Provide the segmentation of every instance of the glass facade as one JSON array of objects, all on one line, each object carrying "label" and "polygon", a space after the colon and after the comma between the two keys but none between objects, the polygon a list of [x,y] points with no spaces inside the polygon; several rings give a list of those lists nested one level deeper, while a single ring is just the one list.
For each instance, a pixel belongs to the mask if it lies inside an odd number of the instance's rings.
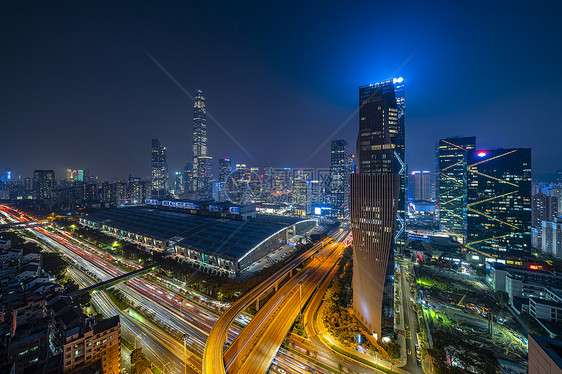
[{"label": "glass facade", "polygon": [[505,257],[520,256],[530,254],[531,246],[531,150],[527,148],[515,148],[517,149],[475,150],[468,152],[468,166],[467,237],[467,248],[491,257]]},{"label": "glass facade", "polygon": [[[210,185],[210,191],[207,191],[207,187],[208,183],[205,180],[208,170],[199,168],[199,165],[205,164],[207,160],[199,160],[200,157],[207,157],[207,143],[206,114],[205,99],[202,94],[202,90],[198,90],[194,103],[193,120],[192,148],[193,158],[193,168],[194,182],[192,185],[193,191],[198,197],[201,195],[212,195],[212,185]],[[205,188],[205,191],[200,191],[199,188]]]},{"label": "glass facade", "polygon": [[162,197],[166,196],[168,188],[168,176],[167,153],[166,147],[161,145],[158,139],[152,139],[151,162],[151,172],[152,190],[151,197]]},{"label": "glass facade", "polygon": [[359,132],[357,140],[358,174],[351,175],[351,224],[354,241],[353,306],[356,316],[378,338],[392,335],[394,324],[394,249],[401,250],[405,242],[405,225],[406,197],[404,151],[405,147],[404,138],[405,108],[403,79],[399,78],[364,86],[359,88]]},{"label": "glass facade", "polygon": [[440,139],[437,146],[436,157],[437,181],[437,200],[440,219],[440,227],[441,231],[454,235],[461,244],[466,243],[467,227],[467,152],[473,151],[476,146],[476,137],[457,137],[455,138]]},{"label": "glass facade", "polygon": [[331,203],[333,211],[340,218],[346,218],[349,214],[350,175],[351,169],[351,158],[349,152],[348,142],[344,140],[333,140],[331,144],[330,189]]}]

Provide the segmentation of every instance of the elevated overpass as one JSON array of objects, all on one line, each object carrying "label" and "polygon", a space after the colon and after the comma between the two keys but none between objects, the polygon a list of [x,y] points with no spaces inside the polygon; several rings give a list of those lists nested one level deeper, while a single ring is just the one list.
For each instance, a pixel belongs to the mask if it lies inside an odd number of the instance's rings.
[{"label": "elevated overpass", "polygon": [[15,222],[4,224],[0,224],[0,230],[4,229],[17,228],[29,228],[43,226],[51,225],[53,221],[47,220],[42,220],[38,221]]},{"label": "elevated overpass", "polygon": [[90,291],[97,291],[105,289],[114,285],[145,274],[157,269],[161,265],[154,265],[152,266],[146,267],[127,273],[121,275],[105,281],[87,287],[76,291],[69,294],[69,296],[74,297]]},{"label": "elevated overpass", "polygon": [[[332,236],[322,241],[289,261],[286,265],[234,303],[226,312],[221,315],[214,325],[209,334],[203,355],[203,364],[202,368],[204,374],[226,374],[223,349],[227,339],[230,327],[238,316],[248,307],[254,302],[259,306],[259,298],[273,288],[277,290],[280,282],[287,276],[292,277],[293,271],[301,264],[323,249],[325,246],[333,241]],[[329,235],[334,236],[347,233],[337,230]]]}]

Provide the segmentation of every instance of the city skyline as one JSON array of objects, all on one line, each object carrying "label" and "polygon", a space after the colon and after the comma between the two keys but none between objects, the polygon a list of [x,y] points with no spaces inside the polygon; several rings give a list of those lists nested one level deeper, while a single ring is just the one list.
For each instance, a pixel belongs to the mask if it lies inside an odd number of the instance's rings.
[{"label": "city skyline", "polygon": [[2,125],[0,157],[0,373],[70,374],[76,372],[190,374],[386,373],[535,374],[562,372],[562,115],[561,24],[562,3],[485,2],[390,2],[314,3],[146,1],[129,3],[92,0],[39,3],[8,0],[0,6],[0,41],[5,49],[0,64],[0,120]]},{"label": "city skyline", "polygon": [[[384,61],[357,67],[359,58],[354,51],[347,59],[337,58],[356,44],[349,39],[363,26],[352,26],[353,33],[344,33],[330,50],[329,37],[318,40],[324,51],[305,49],[318,34],[313,32],[301,41],[295,38],[295,60],[281,56],[290,47],[282,37],[279,21],[303,22],[312,9],[305,7],[301,16],[284,13],[261,35],[253,34],[255,27],[268,20],[265,9],[254,9],[247,18],[237,16],[248,8],[218,10],[212,6],[197,5],[193,10],[177,2],[163,6],[153,17],[151,7],[138,5],[129,10],[134,16],[151,24],[154,35],[142,30],[144,23],[126,17],[122,20],[91,4],[75,5],[64,10],[39,7],[35,10],[7,6],[3,16],[16,20],[29,16],[39,26],[23,29],[15,21],[2,23],[8,32],[3,36],[7,50],[2,66],[5,74],[0,95],[4,103],[2,116],[7,125],[4,134],[11,139],[22,139],[24,128],[42,130],[56,125],[61,131],[55,136],[47,131],[41,139],[26,139],[30,156],[15,155],[16,142],[9,142],[0,152],[1,168],[10,168],[17,174],[25,175],[35,169],[54,169],[57,173],[66,169],[88,168],[105,179],[131,175],[149,176],[147,155],[141,145],[156,137],[169,147],[170,171],[180,171],[190,157],[188,144],[191,102],[150,59],[145,52],[150,52],[191,94],[200,88],[205,92],[212,115],[245,147],[255,160],[244,153],[213,122],[209,122],[210,154],[260,166],[329,166],[322,153],[330,151],[326,136],[344,125],[332,138],[345,139],[352,145],[356,87],[393,76],[403,76],[408,84],[410,130],[405,141],[411,143],[406,156],[411,170],[428,169],[432,166],[432,148],[439,138],[476,134],[484,148],[492,147],[500,136],[505,147],[536,147],[544,141],[544,149],[556,149],[554,141],[560,135],[557,82],[562,79],[552,63],[561,52],[549,38],[557,34],[557,23],[543,20],[556,12],[538,6],[529,12],[513,5],[511,12],[527,17],[525,31],[509,17],[502,17],[503,8],[498,5],[483,13],[456,4],[441,10],[429,3],[426,22],[415,19],[416,6],[403,6],[401,18],[411,24],[398,33],[402,42],[399,50],[382,42],[374,42],[369,57],[379,57],[376,51],[387,50]],[[510,40],[507,44],[502,30],[514,28],[519,33],[538,33],[537,23],[554,28],[536,46],[531,36],[517,39],[524,49],[536,52],[532,57],[521,56]],[[197,39],[192,37],[202,23],[197,15],[215,14],[207,27],[219,26],[216,32],[233,31],[223,42],[213,34]],[[562,167],[548,162],[552,155],[539,149],[535,154],[533,170],[538,174],[552,173]],[[469,34],[443,15],[452,10],[461,23],[474,20],[486,26]],[[346,17],[362,18],[363,9],[353,7],[333,21],[344,28],[350,22]],[[107,40],[122,22],[138,35],[121,34],[119,41]],[[536,122],[551,136],[531,135],[525,130]],[[216,46],[195,59],[190,52],[205,45]],[[286,155],[282,150],[288,141],[298,152]],[[277,42],[278,52],[263,43],[268,37]],[[57,20],[69,23],[60,31],[50,23]],[[75,39],[87,41],[78,46],[66,28],[72,28]],[[328,62],[320,69],[313,69],[319,58]],[[330,30],[325,21],[316,21],[320,30]],[[109,31],[98,30],[95,25],[106,22]],[[29,103],[31,110],[23,112],[20,102]],[[299,134],[279,143],[285,133]],[[87,23],[79,22],[84,11],[89,15]],[[167,36],[166,49],[157,42]],[[489,65],[485,70],[479,61],[485,58]],[[495,106],[489,106],[483,96],[495,101]],[[308,160],[313,152],[309,148],[323,148]],[[382,8],[382,12],[395,14],[396,10]],[[536,114],[532,107],[541,107],[541,115]],[[101,142],[108,144],[102,150],[96,145]],[[41,69],[33,70],[37,62],[41,61]],[[221,68],[227,60],[230,65],[228,69]],[[26,43],[31,38],[36,49]],[[249,21],[262,18],[256,25]],[[183,22],[185,16],[195,22]],[[442,101],[433,106],[435,97]],[[263,123],[271,124],[266,132]]]}]

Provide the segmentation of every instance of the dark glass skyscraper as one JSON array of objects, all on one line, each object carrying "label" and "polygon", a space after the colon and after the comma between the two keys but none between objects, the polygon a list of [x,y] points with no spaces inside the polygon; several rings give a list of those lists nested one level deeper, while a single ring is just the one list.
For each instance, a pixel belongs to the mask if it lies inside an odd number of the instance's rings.
[{"label": "dark glass skyscraper", "polygon": [[151,158],[151,174],[152,188],[151,197],[163,197],[167,195],[168,187],[168,177],[167,152],[166,147],[161,145],[158,139],[152,139]]},{"label": "dark glass skyscraper", "polygon": [[440,139],[438,143],[436,152],[437,192],[437,196],[440,219],[440,230],[456,236],[459,242],[464,244],[466,240],[467,231],[467,152],[473,151],[476,146],[476,137],[456,137],[452,138]]},{"label": "dark glass skyscraper", "polygon": [[227,179],[230,175],[232,170],[232,166],[231,161],[229,158],[223,158],[218,161],[219,182],[224,183],[228,180]]},{"label": "dark glass skyscraper", "polygon": [[531,249],[531,150],[527,148],[468,151],[468,166],[467,241],[467,248],[487,256],[503,258],[510,257],[517,257],[529,254]]},{"label": "dark glass skyscraper", "polygon": [[404,245],[404,217],[406,200],[404,152],[404,115],[405,105],[403,93],[403,79],[399,78],[360,87],[359,114],[360,121],[357,141],[358,173],[351,175],[351,224],[353,236],[353,309],[358,319],[378,338],[391,335],[393,331],[394,298],[394,247]]},{"label": "dark glass skyscraper", "polygon": [[[360,106],[360,123],[372,121],[380,121],[385,120],[388,127],[388,133],[371,134],[370,137],[377,138],[383,136],[388,136],[387,149],[369,149],[358,142],[366,142],[366,139],[358,139],[357,150],[360,170],[362,166],[360,162],[368,162],[371,172],[387,172],[391,165],[391,171],[399,175],[400,181],[397,210],[395,236],[395,244],[398,251],[403,250],[406,238],[405,223],[405,216],[407,200],[405,153],[405,103],[403,78],[396,78],[360,87],[360,100],[371,98],[369,105]],[[381,160],[367,160],[359,154],[361,146],[361,152],[381,151]],[[378,118],[382,113],[377,103],[381,101],[383,97],[388,103],[388,118]],[[394,96],[394,103],[391,102]],[[364,169],[367,164],[363,164]]]},{"label": "dark glass skyscraper", "polygon": [[349,202],[350,186],[351,158],[347,141],[343,140],[333,140],[331,143],[330,192],[332,208],[338,217],[343,218],[347,217],[349,214]]}]

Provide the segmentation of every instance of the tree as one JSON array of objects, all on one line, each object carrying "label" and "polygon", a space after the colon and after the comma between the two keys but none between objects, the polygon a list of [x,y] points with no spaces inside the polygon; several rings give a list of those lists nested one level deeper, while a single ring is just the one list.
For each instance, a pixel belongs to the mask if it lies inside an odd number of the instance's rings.
[{"label": "tree", "polygon": [[131,353],[131,374],[139,374],[146,373],[144,372],[148,369],[149,363],[149,362],[146,358],[145,354],[142,352],[142,348],[135,348]]},{"label": "tree", "polygon": [[67,265],[66,261],[57,253],[48,252],[44,252],[42,255],[42,262],[43,260],[42,268],[49,274],[56,279],[61,279],[66,271]]}]

